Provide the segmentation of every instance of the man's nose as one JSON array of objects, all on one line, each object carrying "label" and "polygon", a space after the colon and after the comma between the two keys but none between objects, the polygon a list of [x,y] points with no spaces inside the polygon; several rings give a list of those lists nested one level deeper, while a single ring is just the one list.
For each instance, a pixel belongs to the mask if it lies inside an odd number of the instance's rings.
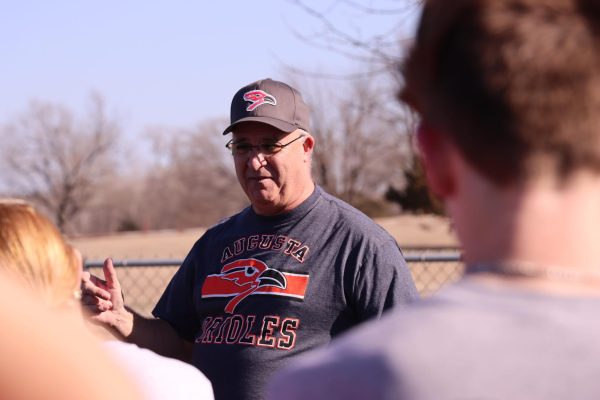
[{"label": "man's nose", "polygon": [[248,164],[252,167],[256,169],[260,168],[266,164],[266,159],[263,153],[257,148],[253,148],[248,155]]}]

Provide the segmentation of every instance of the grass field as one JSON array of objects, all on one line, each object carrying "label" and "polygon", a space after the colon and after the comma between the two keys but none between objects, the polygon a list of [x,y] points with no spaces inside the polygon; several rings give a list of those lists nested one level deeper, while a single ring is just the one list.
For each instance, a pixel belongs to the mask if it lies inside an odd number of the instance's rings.
[{"label": "grass field", "polygon": [[[72,238],[71,242],[79,249],[87,260],[96,260],[111,257],[115,259],[150,259],[183,258],[188,252],[196,240],[204,233],[205,229],[200,228],[192,229],[139,232],[132,232],[102,236],[82,237]],[[457,247],[457,242],[455,236],[450,227],[449,221],[445,218],[429,215],[403,215],[401,216],[379,219],[375,220],[394,237],[403,249],[418,248]]]}]

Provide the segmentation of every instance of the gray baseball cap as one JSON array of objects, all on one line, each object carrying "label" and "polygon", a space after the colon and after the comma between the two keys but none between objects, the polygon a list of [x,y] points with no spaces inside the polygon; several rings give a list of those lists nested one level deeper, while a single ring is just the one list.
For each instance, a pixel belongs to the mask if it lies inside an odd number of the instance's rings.
[{"label": "gray baseball cap", "polygon": [[308,132],[310,124],[309,117],[309,110],[299,91],[284,83],[267,78],[252,83],[241,88],[234,96],[231,103],[230,124],[223,132],[224,135],[230,132],[240,123],[252,121],[265,123],[285,132],[291,132],[299,128]]}]

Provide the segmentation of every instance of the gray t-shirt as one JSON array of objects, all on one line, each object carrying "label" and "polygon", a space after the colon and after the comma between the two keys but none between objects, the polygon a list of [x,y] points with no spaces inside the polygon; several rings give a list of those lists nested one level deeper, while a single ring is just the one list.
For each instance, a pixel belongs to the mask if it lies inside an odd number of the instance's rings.
[{"label": "gray t-shirt", "polygon": [[333,341],[330,346],[300,357],[288,368],[276,376],[270,385],[267,398],[292,400],[307,399],[388,399],[437,400],[546,399],[600,399],[600,297],[584,298],[550,296],[515,290],[485,287],[468,277],[433,297],[386,315],[379,321],[364,325]]},{"label": "gray t-shirt", "polygon": [[328,343],[332,337],[370,318],[379,317],[387,308],[411,301],[418,297],[410,272],[394,239],[364,214],[317,188],[310,197],[290,213],[271,217],[257,215],[250,207],[208,230],[193,248],[171,282],[154,310],[154,315],[170,323],[182,337],[194,343],[192,362],[210,379],[217,399],[262,399],[264,387],[273,372],[283,367],[294,355]]}]

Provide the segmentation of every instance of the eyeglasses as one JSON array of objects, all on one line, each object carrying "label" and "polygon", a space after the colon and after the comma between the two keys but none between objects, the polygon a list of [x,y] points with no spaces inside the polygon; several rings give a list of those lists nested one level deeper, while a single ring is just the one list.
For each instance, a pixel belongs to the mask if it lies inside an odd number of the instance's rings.
[{"label": "eyeglasses", "polygon": [[282,144],[278,142],[272,143],[263,143],[256,145],[252,145],[246,142],[233,142],[233,138],[224,146],[230,150],[233,156],[243,156],[247,155],[254,149],[255,149],[264,156],[271,156],[276,154],[284,148],[288,146],[294,142],[306,136],[302,134],[298,137],[285,144]]}]

